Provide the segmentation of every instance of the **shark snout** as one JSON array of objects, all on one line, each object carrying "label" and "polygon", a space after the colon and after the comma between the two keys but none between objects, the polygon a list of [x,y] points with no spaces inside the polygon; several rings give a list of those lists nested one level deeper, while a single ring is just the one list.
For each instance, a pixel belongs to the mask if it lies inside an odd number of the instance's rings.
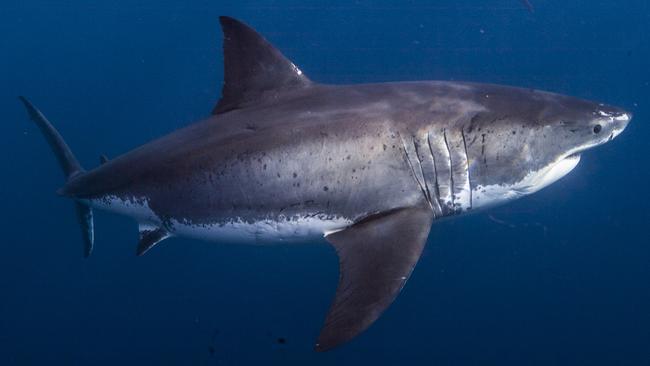
[{"label": "shark snout", "polygon": [[632,119],[632,113],[619,108],[610,107],[606,109],[604,108],[595,113],[596,117],[594,121],[593,130],[594,134],[603,136],[600,139],[602,143],[610,141],[622,133]]},{"label": "shark snout", "polygon": [[630,112],[624,111],[617,116],[613,118],[613,125],[612,132],[610,138],[610,140],[618,136],[627,126],[631,120],[634,115]]}]

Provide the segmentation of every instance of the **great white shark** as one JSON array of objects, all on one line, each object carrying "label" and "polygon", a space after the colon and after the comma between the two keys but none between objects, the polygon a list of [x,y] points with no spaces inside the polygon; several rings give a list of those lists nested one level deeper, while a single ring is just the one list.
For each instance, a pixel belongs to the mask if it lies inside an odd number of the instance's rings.
[{"label": "great white shark", "polygon": [[393,301],[410,275],[426,243],[433,221],[497,205],[536,192],[570,172],[578,163],[583,152],[612,140],[626,128],[632,114],[616,107],[532,89],[464,82],[428,81],[349,85],[326,85],[311,81],[302,71],[250,27],[230,17],[221,17],[225,71],[222,95],[210,117],[147,144],[89,170],[83,169],[58,132],[29,101],[21,96],[30,116],[46,137],[67,179],[59,194],[73,199],[85,242],[85,256],[90,255],[93,245],[93,209],[102,209],[133,217],[140,227],[138,256],[166,238],[177,236],[233,243],[316,242],[323,238],[336,249],[340,262],[338,289],[315,347],[320,352],[348,341],[369,327]]}]

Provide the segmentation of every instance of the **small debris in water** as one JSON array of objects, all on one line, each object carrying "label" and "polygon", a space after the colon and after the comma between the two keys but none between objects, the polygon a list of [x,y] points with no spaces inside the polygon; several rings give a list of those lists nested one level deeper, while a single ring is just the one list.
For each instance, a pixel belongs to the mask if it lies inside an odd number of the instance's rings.
[{"label": "small debris in water", "polygon": [[277,343],[280,344],[286,344],[286,339],[282,337],[278,337],[280,338],[277,338]]},{"label": "small debris in water", "polygon": [[522,2],[526,7],[530,13],[534,13],[534,8],[532,4],[531,4],[529,0],[522,0]]}]

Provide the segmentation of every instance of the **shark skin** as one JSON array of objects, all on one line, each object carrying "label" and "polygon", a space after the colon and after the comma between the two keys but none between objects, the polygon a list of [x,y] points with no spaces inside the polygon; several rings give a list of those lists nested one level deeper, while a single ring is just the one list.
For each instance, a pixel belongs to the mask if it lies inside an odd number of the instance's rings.
[{"label": "shark skin", "polygon": [[139,256],[167,238],[177,236],[222,242],[248,244],[303,243],[324,240],[334,247],[340,259],[339,286],[315,348],[323,352],[348,341],[367,329],[395,299],[418,261],[434,221],[494,206],[535,192],[567,175],[578,163],[582,152],[610,141],[625,129],[632,115],[619,108],[572,97],[530,89],[466,82],[428,81],[349,85],[325,85],[314,82],[253,29],[232,18],[220,17],[224,38],[224,83],[222,95],[211,116],[113,159],[101,158],[101,166],[85,171],[52,125],[27,99],[21,98],[31,117],[47,138],[67,178],[59,193],[75,201],[88,257],[93,245],[93,209],[102,209],[133,217],[140,225],[140,242],[136,251]]}]

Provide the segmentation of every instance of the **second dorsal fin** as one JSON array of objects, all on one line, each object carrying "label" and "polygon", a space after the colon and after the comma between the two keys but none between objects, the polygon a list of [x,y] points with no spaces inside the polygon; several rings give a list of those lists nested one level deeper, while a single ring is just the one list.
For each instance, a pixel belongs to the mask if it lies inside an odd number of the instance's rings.
[{"label": "second dorsal fin", "polygon": [[224,55],[224,82],[222,96],[212,113],[217,114],[226,112],[277,94],[283,91],[309,86],[312,82],[300,70],[279,51],[254,30],[241,22],[233,18],[222,16],[220,21],[224,35],[223,47]]}]

